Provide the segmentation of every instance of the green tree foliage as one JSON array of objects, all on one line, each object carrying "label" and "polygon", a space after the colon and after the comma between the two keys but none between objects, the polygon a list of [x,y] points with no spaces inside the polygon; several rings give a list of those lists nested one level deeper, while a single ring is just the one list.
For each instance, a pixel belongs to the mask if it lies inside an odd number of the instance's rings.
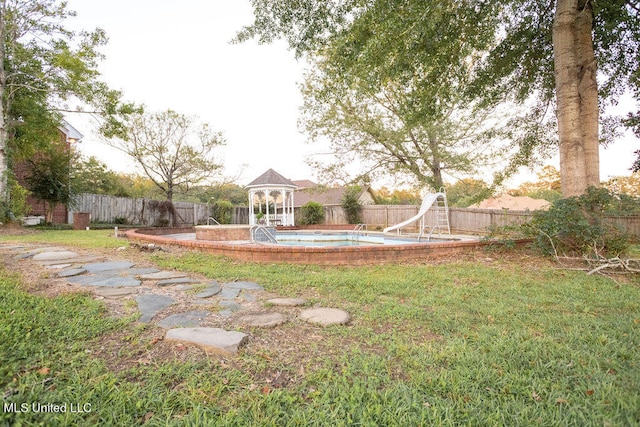
[{"label": "green tree foliage", "polygon": [[359,199],[362,189],[360,186],[349,186],[345,191],[342,197],[341,201],[341,205],[345,212],[347,216],[347,220],[349,224],[357,224],[361,222],[361,211],[362,207],[360,203]]},{"label": "green tree foliage", "polygon": [[640,198],[640,172],[635,172],[628,176],[624,176],[614,177],[605,182],[603,186],[610,190],[613,193],[621,195],[624,195],[636,198]]},{"label": "green tree foliage", "polygon": [[221,132],[215,132],[205,123],[198,123],[196,117],[183,115],[171,110],[162,112],[133,115],[130,119],[123,139],[115,138],[106,140],[109,145],[122,151],[135,160],[145,174],[163,194],[167,201],[171,201],[176,193],[187,194],[195,188],[213,178],[221,168],[215,157],[214,150],[225,143]]},{"label": "green tree foliage", "polygon": [[10,220],[14,220],[28,214],[29,207],[27,203],[27,198],[29,191],[25,188],[21,186],[13,176],[8,176],[8,185],[9,191],[12,196],[6,206],[2,203],[0,203],[0,221]]},{"label": "green tree foliage", "polygon": [[118,185],[127,189],[128,197],[152,199],[160,199],[164,198],[164,194],[158,188],[148,177],[132,173],[127,174],[119,173],[117,175]]},{"label": "green tree foliage", "polygon": [[418,205],[421,203],[421,199],[419,190],[405,189],[394,189],[391,192],[387,187],[383,187],[375,191],[375,203],[381,205]]},{"label": "green tree foliage", "polygon": [[211,207],[211,211],[213,218],[221,224],[229,224],[232,222],[232,218],[234,206],[234,204],[227,200],[216,200]]},{"label": "green tree foliage", "polygon": [[233,183],[226,182],[224,183],[220,183],[210,186],[203,187],[202,191],[199,196],[200,201],[203,203],[213,202],[222,200],[227,201],[236,206],[246,206],[248,202],[248,196],[247,192],[243,187]]},{"label": "green tree foliage", "polygon": [[[391,176],[398,182],[405,182],[437,190],[444,185],[444,175],[461,174],[472,175],[481,167],[488,167],[506,159],[513,150],[505,141],[507,132],[512,136],[516,130],[508,127],[493,108],[480,108],[456,90],[471,76],[469,67],[451,71],[443,78],[441,69],[435,66],[425,69],[438,84],[425,87],[415,78],[403,78],[400,82],[392,80],[383,66],[351,67],[354,45],[348,43],[348,53],[343,45],[323,53],[323,57],[315,62],[315,70],[308,73],[303,87],[304,103],[301,123],[312,141],[330,141],[330,156],[323,156],[322,161],[309,162],[323,175],[346,181],[357,181],[363,176]],[[458,51],[458,46],[433,46],[437,49]],[[394,58],[395,52],[384,57]],[[433,33],[423,35],[433,39]],[[368,49],[366,43],[359,49]],[[460,58],[461,63],[466,64],[465,58]],[[427,104],[430,108],[417,108]],[[379,43],[373,39],[368,43]],[[340,40],[337,44],[348,42]],[[353,165],[359,165],[355,171]]]},{"label": "green tree foliage", "polygon": [[68,206],[72,204],[76,193],[70,185],[71,162],[73,158],[73,152],[60,144],[54,144],[48,149],[40,152],[28,161],[29,167],[29,174],[26,179],[28,190],[36,197],[47,202],[47,212],[46,219],[51,224],[53,211],[57,205],[63,204]]},{"label": "green tree foliage", "polygon": [[321,203],[310,201],[301,207],[299,221],[301,225],[319,224],[322,223],[325,217],[324,208]]},{"label": "green tree foliage", "polygon": [[526,182],[520,185],[517,189],[508,191],[509,194],[513,196],[528,196],[533,198],[544,199],[550,202],[553,202],[561,198],[560,172],[554,166],[546,165],[541,171],[537,173],[538,180],[535,182]]},{"label": "green tree foliage", "polygon": [[[252,0],[255,22],[238,33],[237,41],[256,38],[262,43],[283,37],[298,55],[311,55],[337,48],[345,54],[343,73],[363,76],[359,69],[371,69],[373,77],[384,83],[393,82],[402,90],[418,87],[411,111],[416,115],[435,116],[426,113],[439,106],[421,95],[431,88],[445,87],[440,99],[446,102],[448,96],[456,96],[461,92],[485,108],[509,100],[527,107],[530,113],[522,118],[514,118],[513,127],[519,131],[510,137],[519,146],[512,162],[502,171],[506,175],[513,172],[516,166],[529,163],[536,152],[555,149],[555,142],[547,136],[560,122],[558,142],[561,148],[561,171],[563,175],[563,191],[582,193],[587,181],[599,184],[597,144],[600,136],[613,135],[609,132],[598,135],[598,99],[613,102],[628,86],[637,93],[640,87],[638,75],[640,63],[640,13],[638,7],[630,1],[559,0],[555,2],[536,0],[446,1],[403,0],[362,2],[357,0],[329,0],[322,2],[287,0]],[[456,85],[441,85],[462,66],[472,67],[468,80]],[[434,77],[433,69],[439,70],[441,78]],[[597,66],[600,85],[594,80]],[[562,95],[556,104],[556,91]],[[549,114],[556,108],[556,118]],[[578,154],[588,152],[588,159]],[[613,122],[602,119],[601,125]]]},{"label": "green tree foliage", "polygon": [[[623,123],[626,127],[631,128],[636,136],[640,139],[640,110],[634,114],[630,113]],[[634,172],[640,172],[640,150],[636,150],[634,153],[636,157],[630,169]]]},{"label": "green tree foliage", "polygon": [[12,162],[32,157],[37,151],[58,138],[57,129],[61,119],[61,113],[70,109],[70,103],[86,105],[87,110],[103,117],[102,131],[115,134],[122,127],[119,117],[137,109],[134,105],[121,103],[119,92],[111,90],[100,80],[97,66],[102,57],[98,49],[106,43],[107,38],[102,30],[74,32],[64,27],[65,19],[75,16],[74,12],[67,10],[66,2],[55,0],[1,0],[0,5],[0,200],[5,200],[7,196],[6,187],[7,171]]},{"label": "green tree foliage", "polygon": [[448,205],[452,207],[457,207],[464,208],[483,200],[490,195],[490,188],[484,181],[470,178],[466,178],[457,181],[453,184],[446,186],[446,193]]},{"label": "green tree foliage", "polygon": [[71,185],[75,193],[85,193],[111,195],[122,197],[129,197],[128,187],[123,184],[116,173],[109,170],[105,164],[93,156],[87,158],[77,157],[72,161],[71,178]]}]

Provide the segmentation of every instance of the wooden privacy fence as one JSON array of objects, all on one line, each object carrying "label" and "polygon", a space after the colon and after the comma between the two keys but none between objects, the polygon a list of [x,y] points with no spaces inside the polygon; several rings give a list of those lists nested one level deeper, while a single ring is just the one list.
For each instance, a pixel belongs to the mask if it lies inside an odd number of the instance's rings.
[{"label": "wooden privacy fence", "polygon": [[[82,193],[78,196],[74,208],[74,212],[86,212],[91,213],[91,222],[116,223],[150,226],[166,226],[170,224],[171,214],[164,206],[164,202],[149,199],[120,197]],[[209,216],[209,207],[205,204],[182,202],[172,202],[176,215],[174,226],[184,226],[202,224],[206,224]]]},{"label": "wooden privacy fence", "polygon": [[[522,224],[531,218],[532,212],[511,210],[493,209],[449,208],[449,219],[452,232],[457,233],[480,234],[487,233],[491,228],[510,225]],[[381,230],[389,226],[397,224],[418,214],[420,206],[414,205],[364,205],[361,211],[361,222],[367,224],[368,230]],[[606,215],[607,219],[612,223],[622,228],[632,235],[640,236],[640,215],[633,215]],[[330,225],[347,224],[347,217],[341,206],[324,206],[325,216],[324,224]],[[233,215],[233,222],[237,224],[248,224],[248,207],[235,207]],[[429,210],[426,217],[427,223],[436,224],[435,210]],[[413,225],[402,230],[408,232],[417,231],[418,222]],[[300,222],[300,211],[297,207],[295,211],[296,225]]]},{"label": "wooden privacy fence", "polygon": [[[92,222],[117,223],[150,226],[166,226],[170,224],[170,214],[162,207],[162,203],[156,200],[98,195],[84,193],[76,198],[75,212],[90,212]],[[458,233],[483,234],[493,227],[520,224],[529,220],[533,212],[527,211],[474,209],[466,208],[449,208],[449,219],[452,232]],[[361,222],[367,224],[368,230],[381,230],[389,226],[397,224],[416,215],[419,211],[419,205],[363,205],[361,212]],[[177,217],[174,226],[187,226],[207,223],[209,216],[209,206],[204,204],[181,202],[173,202]],[[640,236],[640,215],[606,215],[607,220],[633,235]],[[347,216],[341,206],[325,206],[325,225],[347,224]],[[232,224],[249,224],[249,207],[235,207],[232,216]],[[435,210],[429,210],[427,214],[427,223],[436,224]],[[295,208],[296,224],[300,221],[300,208]],[[417,231],[418,223],[412,227],[404,228],[406,232]]]}]

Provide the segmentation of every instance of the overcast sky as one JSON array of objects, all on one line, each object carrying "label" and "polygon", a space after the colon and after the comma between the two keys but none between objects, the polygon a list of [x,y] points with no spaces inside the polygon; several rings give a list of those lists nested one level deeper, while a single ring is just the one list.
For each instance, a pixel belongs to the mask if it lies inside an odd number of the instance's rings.
[{"label": "overcast sky", "polygon": [[[298,109],[302,102],[298,87],[304,68],[282,42],[269,45],[259,45],[255,42],[229,44],[239,28],[252,22],[252,12],[248,0],[113,0],[107,1],[69,0],[69,8],[79,15],[69,23],[75,28],[90,30],[99,27],[105,30],[109,38],[109,44],[102,50],[106,57],[99,69],[104,79],[112,88],[122,90],[126,100],[142,103],[151,111],[173,110],[188,115],[196,115],[224,134],[228,144],[219,150],[228,176],[236,176],[241,173],[238,184],[246,184],[271,167],[290,179],[317,179],[305,162],[305,156],[322,150],[304,143],[305,137],[297,131]],[[133,164],[122,154],[100,142],[89,128],[91,124],[78,117],[69,117],[71,124],[84,134],[81,150],[88,155],[95,155],[112,169],[121,172],[133,172]],[[601,178],[605,180],[612,176],[628,175],[633,151],[640,148],[638,140],[628,134],[608,149],[601,151]]]}]

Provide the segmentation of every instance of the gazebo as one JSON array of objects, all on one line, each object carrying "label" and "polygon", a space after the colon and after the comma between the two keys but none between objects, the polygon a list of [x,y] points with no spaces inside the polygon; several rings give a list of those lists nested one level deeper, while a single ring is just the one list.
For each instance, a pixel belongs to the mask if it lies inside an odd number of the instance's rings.
[{"label": "gazebo", "polygon": [[[272,169],[269,169],[246,186],[249,193],[249,224],[281,225],[290,226],[294,225],[294,191],[297,187],[295,184]],[[256,207],[259,209],[256,213]]]}]

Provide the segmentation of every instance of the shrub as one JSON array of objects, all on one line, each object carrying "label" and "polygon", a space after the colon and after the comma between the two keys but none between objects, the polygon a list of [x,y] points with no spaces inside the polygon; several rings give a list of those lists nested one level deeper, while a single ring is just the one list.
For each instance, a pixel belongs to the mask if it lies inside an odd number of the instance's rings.
[{"label": "shrub", "polygon": [[531,221],[522,226],[526,236],[534,239],[534,245],[548,255],[582,256],[592,258],[613,257],[622,255],[628,251],[630,244],[630,236],[621,229],[612,224],[605,222],[604,212],[619,200],[615,195],[605,188],[590,187],[583,196],[560,199],[553,203],[547,211],[539,211],[535,212]]},{"label": "shrub", "polygon": [[359,200],[359,196],[362,189],[358,186],[353,186],[346,189],[341,201],[341,205],[347,215],[347,219],[349,224],[357,224],[361,222],[360,215],[361,210],[361,206]]},{"label": "shrub", "polygon": [[230,224],[232,220],[232,214],[234,206],[230,201],[224,200],[217,200],[212,206],[212,217],[216,219],[220,224]]},{"label": "shrub", "polygon": [[302,206],[300,212],[301,217],[299,221],[301,225],[320,224],[324,219],[324,207],[320,203],[311,201]]},{"label": "shrub", "polygon": [[19,185],[13,176],[9,175],[7,181],[10,197],[9,203],[1,202],[0,207],[0,221],[13,220],[18,217],[22,217],[26,215],[29,209],[27,201],[28,190]]},{"label": "shrub", "polygon": [[126,225],[127,223],[127,218],[125,217],[115,217],[113,221],[114,224],[121,225]]}]

